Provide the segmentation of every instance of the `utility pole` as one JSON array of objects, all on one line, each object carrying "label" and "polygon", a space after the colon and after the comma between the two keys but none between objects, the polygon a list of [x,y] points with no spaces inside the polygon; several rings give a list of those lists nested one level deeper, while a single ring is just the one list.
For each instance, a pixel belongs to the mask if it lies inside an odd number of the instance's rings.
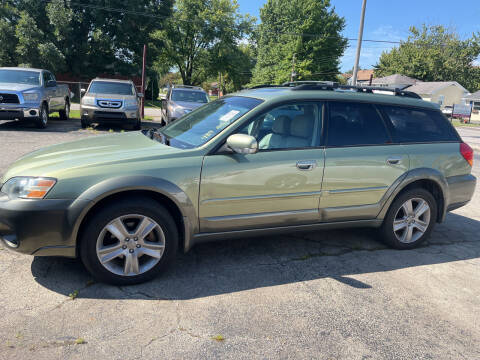
[{"label": "utility pole", "polygon": [[357,43],[357,47],[355,63],[353,72],[352,83],[354,86],[357,84],[357,80],[359,61],[361,50],[362,40],[363,36],[364,22],[365,15],[366,5],[367,0],[363,0],[361,15],[359,31],[358,39]]},{"label": "utility pole", "polygon": [[142,74],[142,78],[141,91],[143,95],[143,96],[141,99],[141,115],[142,119],[144,118],[144,114],[145,96],[145,79],[146,61],[146,57],[147,47],[148,46],[144,45],[143,52],[143,57]]},{"label": "utility pole", "polygon": [[291,82],[294,82],[295,78],[297,75],[296,71],[295,73],[296,58],[296,54],[294,52],[292,60],[292,67],[291,78]]}]

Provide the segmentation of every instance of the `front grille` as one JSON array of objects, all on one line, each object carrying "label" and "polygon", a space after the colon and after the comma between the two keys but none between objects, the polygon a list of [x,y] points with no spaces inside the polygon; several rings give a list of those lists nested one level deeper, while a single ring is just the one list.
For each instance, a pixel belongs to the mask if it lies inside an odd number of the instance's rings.
[{"label": "front grille", "polygon": [[19,104],[19,100],[18,96],[14,94],[10,94],[0,93],[0,103],[9,104]]},{"label": "front grille", "polygon": [[94,114],[95,119],[102,120],[107,120],[124,119],[126,118],[125,114],[122,112],[115,112],[99,111],[95,111]]},{"label": "front grille", "polygon": [[97,103],[99,107],[106,108],[120,108],[122,105],[122,101],[116,100],[97,100]]}]

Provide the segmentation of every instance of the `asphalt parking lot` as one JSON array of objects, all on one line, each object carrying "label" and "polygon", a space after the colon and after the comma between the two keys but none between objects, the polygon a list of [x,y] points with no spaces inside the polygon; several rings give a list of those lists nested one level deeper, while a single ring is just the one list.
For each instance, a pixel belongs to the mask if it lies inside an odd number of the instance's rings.
[{"label": "asphalt parking lot", "polygon": [[[179,254],[174,268],[152,282],[133,287],[117,287],[94,283],[78,260],[38,258],[14,254],[0,247],[0,359],[161,359],[260,359],[283,358],[346,359],[480,359],[480,184],[477,191],[471,204],[448,215],[446,222],[437,226],[428,243],[423,248],[407,251],[390,250],[376,240],[373,230],[342,230],[229,241],[199,245],[187,254]],[[108,133],[109,129],[80,130],[79,121],[52,121],[47,130],[38,130],[23,124],[0,122],[0,175],[18,157],[43,146]],[[480,177],[480,158],[477,154],[474,173]]]}]

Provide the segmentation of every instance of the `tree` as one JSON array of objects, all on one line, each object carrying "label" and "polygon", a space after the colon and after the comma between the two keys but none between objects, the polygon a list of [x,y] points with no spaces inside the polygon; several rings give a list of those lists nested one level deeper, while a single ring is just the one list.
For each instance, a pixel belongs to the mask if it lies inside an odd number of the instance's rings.
[{"label": "tree", "polygon": [[347,41],[340,35],[345,26],[345,19],[335,14],[335,9],[330,7],[330,0],[269,0],[260,11],[261,23],[257,31],[258,43],[258,59],[253,74],[252,85],[281,83],[290,80],[292,69],[293,55],[296,59],[295,70],[298,74],[297,80],[335,80],[339,70],[340,59],[346,49]]},{"label": "tree", "polygon": [[[138,75],[141,69],[143,45],[149,41],[149,33],[162,28],[165,19],[171,15],[174,0],[108,0],[101,5],[95,0],[83,0],[79,2],[68,0],[51,0],[47,1],[31,0],[2,0],[0,7],[0,64],[17,65],[23,63],[46,68],[56,72],[65,71],[88,79],[101,73],[119,73],[125,75]],[[147,58],[148,64],[153,62],[155,54]]]},{"label": "tree", "polygon": [[243,16],[238,13],[238,6],[235,0],[178,0],[171,19],[167,20],[164,29],[154,32],[152,37],[155,41],[159,54],[157,62],[157,67],[163,67],[165,72],[173,67],[177,68],[185,85],[199,85],[211,74],[229,71],[232,58],[239,54],[237,44],[250,32],[253,25],[253,19],[248,16]]},{"label": "tree", "polygon": [[410,35],[407,40],[388,52],[383,52],[375,69],[375,76],[385,76],[397,73],[415,78],[424,81],[457,81],[472,92],[480,87],[480,69],[474,67],[473,63],[480,54],[480,32],[465,40],[461,40],[458,34],[440,25],[436,26],[428,26],[424,25],[419,29],[415,27],[410,27]]}]

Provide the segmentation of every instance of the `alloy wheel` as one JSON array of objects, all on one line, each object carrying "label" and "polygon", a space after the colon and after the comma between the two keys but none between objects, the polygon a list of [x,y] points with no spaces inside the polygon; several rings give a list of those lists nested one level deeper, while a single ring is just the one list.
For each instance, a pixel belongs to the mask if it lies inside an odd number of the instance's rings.
[{"label": "alloy wheel", "polygon": [[431,214],[431,210],[428,202],[420,198],[408,199],[398,210],[393,221],[393,230],[396,237],[400,242],[406,244],[418,241],[426,232],[430,223]]},{"label": "alloy wheel", "polygon": [[159,262],[163,255],[165,250],[165,235],[160,225],[152,219],[144,215],[132,214],[116,218],[105,226],[98,236],[96,250],[97,256],[102,266],[112,273],[122,276],[136,276],[144,273],[150,270]]}]

